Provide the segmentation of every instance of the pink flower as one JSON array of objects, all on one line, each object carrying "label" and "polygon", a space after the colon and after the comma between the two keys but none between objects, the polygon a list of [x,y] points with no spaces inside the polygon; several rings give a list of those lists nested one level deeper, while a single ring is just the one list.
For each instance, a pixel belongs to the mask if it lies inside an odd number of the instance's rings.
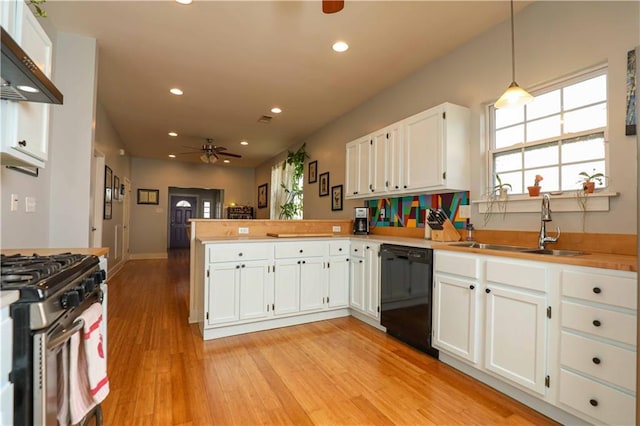
[{"label": "pink flower", "polygon": [[542,176],[537,174],[536,176],[535,174],[534,185],[535,186],[539,186],[539,182],[543,180],[543,178]]}]

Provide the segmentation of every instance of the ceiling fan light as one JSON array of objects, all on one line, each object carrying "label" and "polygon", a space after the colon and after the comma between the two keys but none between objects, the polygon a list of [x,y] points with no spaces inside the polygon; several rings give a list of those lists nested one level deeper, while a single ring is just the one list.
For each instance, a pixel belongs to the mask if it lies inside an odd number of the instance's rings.
[{"label": "ceiling fan light", "polygon": [[502,108],[517,107],[523,106],[535,98],[525,90],[520,87],[514,80],[507,89],[499,99],[495,102],[494,107],[498,109]]}]

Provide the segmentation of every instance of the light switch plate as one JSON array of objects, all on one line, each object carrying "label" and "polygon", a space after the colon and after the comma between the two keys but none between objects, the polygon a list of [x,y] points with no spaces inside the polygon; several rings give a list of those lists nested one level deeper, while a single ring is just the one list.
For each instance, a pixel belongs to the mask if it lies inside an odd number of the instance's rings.
[{"label": "light switch plate", "polygon": [[19,195],[17,194],[11,194],[10,212],[11,211],[13,212],[18,211],[19,207]]},{"label": "light switch plate", "polygon": [[25,211],[28,213],[32,213],[36,212],[36,198],[34,197],[25,197]]},{"label": "light switch plate", "polygon": [[470,206],[468,205],[463,205],[459,206],[459,217],[463,219],[469,218],[470,216]]}]

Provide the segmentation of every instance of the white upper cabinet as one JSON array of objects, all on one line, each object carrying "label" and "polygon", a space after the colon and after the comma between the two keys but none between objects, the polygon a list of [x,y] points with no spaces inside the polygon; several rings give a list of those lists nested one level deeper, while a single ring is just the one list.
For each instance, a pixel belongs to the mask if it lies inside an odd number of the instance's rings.
[{"label": "white upper cabinet", "polygon": [[[13,165],[43,167],[48,158],[49,113],[51,105],[42,103],[2,100],[0,156],[3,164]],[[46,76],[51,77],[52,59],[52,43],[27,5],[23,1],[11,2],[2,1],[2,25],[42,71]]]},{"label": "white upper cabinet", "polygon": [[[470,113],[467,108],[448,103],[444,103],[398,122],[348,144],[346,154],[347,198],[369,198],[378,194],[395,193],[441,192],[446,191],[468,190],[470,185],[469,133]],[[368,150],[362,149],[367,141],[370,146]],[[359,182],[354,182],[357,176]]]}]

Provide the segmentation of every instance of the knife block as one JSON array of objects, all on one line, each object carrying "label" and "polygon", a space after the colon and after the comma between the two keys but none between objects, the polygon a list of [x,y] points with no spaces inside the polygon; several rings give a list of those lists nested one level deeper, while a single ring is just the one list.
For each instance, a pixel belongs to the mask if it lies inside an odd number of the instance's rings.
[{"label": "knife block", "polygon": [[443,229],[439,230],[431,229],[431,239],[434,241],[440,241],[444,242],[459,241],[461,237],[449,219],[446,219],[442,225]]}]

